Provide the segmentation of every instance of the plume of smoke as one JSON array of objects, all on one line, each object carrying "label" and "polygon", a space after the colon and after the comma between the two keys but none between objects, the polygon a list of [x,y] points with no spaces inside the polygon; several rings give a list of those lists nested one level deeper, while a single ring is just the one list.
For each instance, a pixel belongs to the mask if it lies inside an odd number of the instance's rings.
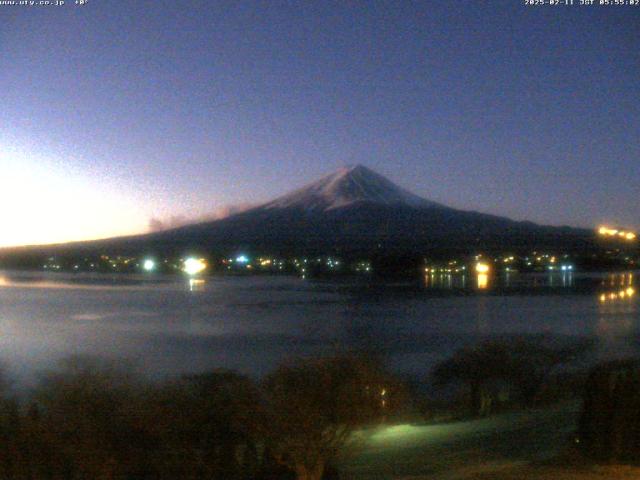
[{"label": "plume of smoke", "polygon": [[172,216],[166,219],[161,219],[157,217],[152,217],[149,221],[148,225],[149,231],[154,232],[172,229],[191,223],[186,216],[176,215],[178,216]]},{"label": "plume of smoke", "polygon": [[150,232],[156,232],[173,229],[187,225],[217,220],[225,218],[246,211],[254,205],[247,203],[239,203],[241,204],[226,205],[220,206],[211,212],[203,215],[193,217],[189,217],[182,215],[176,215],[165,218],[153,217],[149,219],[148,228]]}]

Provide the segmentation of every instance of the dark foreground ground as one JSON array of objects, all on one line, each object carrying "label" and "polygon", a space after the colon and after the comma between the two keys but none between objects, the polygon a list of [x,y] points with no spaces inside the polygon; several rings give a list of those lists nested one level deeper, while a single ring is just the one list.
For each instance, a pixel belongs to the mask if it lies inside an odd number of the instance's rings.
[{"label": "dark foreground ground", "polygon": [[430,479],[515,479],[586,479],[640,479],[640,468],[620,466],[591,466],[582,461],[574,451],[575,440],[574,435],[581,406],[579,402],[569,402],[550,408],[503,414],[483,419],[435,425],[403,425],[379,429],[372,436],[359,456],[340,465],[343,478],[358,480],[389,479],[415,480]]}]

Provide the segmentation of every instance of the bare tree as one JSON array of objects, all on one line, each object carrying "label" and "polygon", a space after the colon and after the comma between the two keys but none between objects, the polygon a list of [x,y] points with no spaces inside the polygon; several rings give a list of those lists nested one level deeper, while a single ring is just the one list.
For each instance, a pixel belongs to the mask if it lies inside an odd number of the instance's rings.
[{"label": "bare tree", "polygon": [[278,461],[295,471],[299,480],[320,480],[327,465],[340,455],[348,452],[352,446],[355,431],[361,427],[379,421],[396,408],[401,397],[399,385],[373,359],[351,355],[343,355],[328,358],[309,360],[293,366],[283,366],[267,377],[264,383],[264,392],[266,404],[266,435],[268,448]]},{"label": "bare tree", "polygon": [[152,398],[148,398],[145,422],[158,440],[158,469],[161,473],[157,478],[200,478],[232,480],[249,476],[257,469],[258,458],[254,427],[260,419],[258,392],[250,380],[231,371],[216,370],[206,373],[186,376],[151,390]]}]

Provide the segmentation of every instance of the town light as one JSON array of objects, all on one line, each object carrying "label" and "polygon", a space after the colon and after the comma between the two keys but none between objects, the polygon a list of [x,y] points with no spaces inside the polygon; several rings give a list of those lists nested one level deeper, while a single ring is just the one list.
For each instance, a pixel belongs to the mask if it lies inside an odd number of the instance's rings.
[{"label": "town light", "polygon": [[143,269],[148,272],[152,271],[155,269],[156,265],[154,261],[150,259],[146,259],[143,263]]},{"label": "town light", "polygon": [[476,264],[476,272],[481,274],[485,274],[489,272],[490,268],[488,264],[480,262]]},{"label": "town light", "polygon": [[204,259],[197,259],[192,257],[188,257],[184,262],[183,271],[190,275],[195,275],[203,271],[208,267]]},{"label": "town light", "polygon": [[627,230],[621,229],[615,229],[604,226],[600,226],[598,230],[599,235],[606,237],[618,237],[624,239],[628,241],[634,241],[637,237],[636,233]]}]

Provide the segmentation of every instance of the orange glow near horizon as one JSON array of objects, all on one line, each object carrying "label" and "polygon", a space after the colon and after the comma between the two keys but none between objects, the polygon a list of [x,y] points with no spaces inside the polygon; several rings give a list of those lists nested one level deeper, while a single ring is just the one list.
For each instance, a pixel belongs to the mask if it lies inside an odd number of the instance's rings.
[{"label": "orange glow near horizon", "polygon": [[146,217],[132,201],[128,201],[107,185],[96,179],[86,179],[58,166],[29,156],[3,152],[0,156],[0,247],[58,243],[104,238],[142,232],[146,223]]}]

